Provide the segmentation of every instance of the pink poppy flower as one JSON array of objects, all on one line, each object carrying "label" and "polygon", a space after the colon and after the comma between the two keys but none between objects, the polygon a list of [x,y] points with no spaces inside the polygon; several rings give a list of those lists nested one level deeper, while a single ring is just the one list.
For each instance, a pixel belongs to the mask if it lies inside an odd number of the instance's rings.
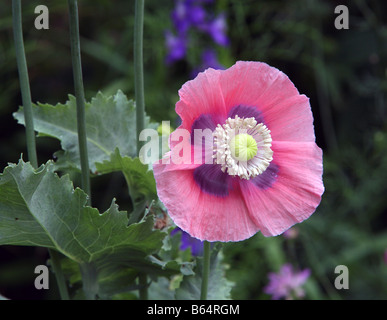
[{"label": "pink poppy flower", "polygon": [[324,188],[322,180],[322,152],[315,142],[313,119],[308,97],[300,94],[288,77],[280,71],[264,63],[240,61],[227,70],[208,69],[183,85],[179,92],[180,99],[176,105],[176,110],[183,123],[170,136],[170,152],[153,166],[159,197],[166,207],[170,216],[176,225],[197,239],[211,241],[239,241],[250,237],[260,230],[266,237],[280,234],[295,224],[307,219],[319,205]]}]

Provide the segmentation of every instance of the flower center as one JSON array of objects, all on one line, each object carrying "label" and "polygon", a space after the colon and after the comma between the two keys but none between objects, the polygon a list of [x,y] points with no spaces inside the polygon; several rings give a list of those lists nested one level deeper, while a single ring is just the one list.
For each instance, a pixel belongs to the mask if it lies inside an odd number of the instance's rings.
[{"label": "flower center", "polygon": [[237,114],[234,118],[227,118],[225,125],[218,125],[214,132],[214,157],[217,164],[220,164],[223,172],[227,172],[229,175],[238,176],[243,179],[249,179],[263,173],[268,167],[273,158],[273,152],[271,149],[271,140],[270,130],[262,123],[257,123],[254,117],[248,118],[240,118]]},{"label": "flower center", "polygon": [[247,161],[251,159],[256,155],[258,150],[257,143],[251,135],[243,133],[237,135],[231,139],[230,143],[231,155],[236,159],[240,161]]}]

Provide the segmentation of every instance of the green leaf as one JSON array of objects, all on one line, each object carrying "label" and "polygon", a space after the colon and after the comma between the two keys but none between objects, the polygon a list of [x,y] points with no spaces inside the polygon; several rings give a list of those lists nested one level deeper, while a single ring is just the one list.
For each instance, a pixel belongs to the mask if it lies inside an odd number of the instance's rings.
[{"label": "green leaf", "polygon": [[145,257],[158,251],[162,246],[165,233],[158,230],[153,230],[153,218],[150,214],[141,222],[127,226],[128,222],[126,212],[120,212],[114,201],[106,212],[100,214],[97,209],[85,206],[87,195],[80,189],[74,189],[72,184],[67,175],[60,178],[53,171],[52,162],[42,166],[35,171],[29,163],[25,163],[21,160],[18,165],[12,164],[6,168],[0,178],[0,244],[15,245],[33,245],[54,248],[75,261],[82,263],[96,262],[98,267],[102,266],[111,260],[117,263],[131,264],[135,266],[141,266]]},{"label": "green leaf", "polygon": [[171,286],[169,281],[165,278],[160,278],[156,281],[152,282],[148,290],[149,298],[149,300],[174,300],[175,298],[174,291],[170,288]]},{"label": "green leaf", "polygon": [[[137,262],[137,268],[133,268],[133,262],[131,257],[125,255],[129,263],[125,264],[125,259],[121,259],[120,264],[113,259],[106,261],[103,267],[100,266],[97,278],[98,286],[98,296],[103,299],[109,299],[114,295],[139,289],[138,283],[136,280],[140,272],[139,269],[143,272],[148,273],[152,282],[158,282],[165,283],[169,277],[180,274],[193,274],[191,266],[191,263],[178,263],[174,261],[163,262],[152,256],[148,256],[142,261]],[[61,262],[63,270],[72,288],[75,288],[74,296],[83,296],[82,287],[82,279],[79,265],[71,259],[64,257]]]},{"label": "green leaf", "polygon": [[133,203],[133,210],[130,223],[138,220],[140,214],[144,212],[146,206],[153,200],[157,200],[157,194],[155,181],[153,172],[148,170],[148,166],[141,163],[141,161],[137,158],[121,157],[120,152],[117,147],[115,152],[111,154],[110,160],[106,160],[102,163],[96,163],[96,168],[98,173],[103,174],[120,171],[123,173],[129,188],[129,193]]},{"label": "green leaf", "polygon": [[[114,294],[137,288],[135,280],[139,272],[149,274],[155,278],[160,275],[168,277],[183,272],[187,274],[192,273],[189,264],[170,260],[163,261],[155,255],[163,248],[164,238],[169,234],[160,230],[154,229],[154,214],[148,214],[139,222],[128,225],[128,220],[126,212],[120,211],[114,201],[106,212],[100,214],[97,209],[86,206],[87,195],[80,189],[74,189],[68,175],[60,177],[54,172],[54,167],[51,161],[35,170],[31,165],[20,160],[18,164],[10,164],[0,176],[0,241],[0,245],[31,245],[51,248],[60,252],[73,263],[67,264],[74,271],[74,262],[84,268],[94,269],[96,273],[95,280],[96,295],[107,298]],[[71,283],[77,283],[81,280],[78,267],[77,273],[72,272]]]},{"label": "green leaf", "polygon": [[[212,250],[211,254],[210,269],[208,288],[208,300],[226,300],[231,299],[230,295],[233,283],[227,280],[225,276],[225,267],[222,263],[221,256],[219,252],[220,249],[215,246]],[[179,287],[176,291],[176,300],[199,300],[200,298],[202,278],[202,273],[203,259],[198,257],[195,271],[195,275],[185,276]]]},{"label": "green leaf", "polygon": [[[118,146],[123,156],[137,157],[136,145],[137,141],[136,130],[136,119],[135,104],[132,100],[128,100],[120,89],[114,96],[104,96],[100,91],[90,102],[86,103],[86,123],[87,141],[89,160],[89,166],[92,171],[96,171],[95,163],[110,159],[110,156]],[[52,137],[60,140],[64,152],[57,153],[61,168],[68,166],[80,169],[80,160],[78,146],[76,108],[76,100],[74,96],[69,95],[69,100],[64,104],[51,105],[38,103],[33,105],[34,126],[39,135]],[[22,106],[14,115],[20,124],[24,124],[24,115]],[[157,128],[157,124],[150,123],[149,117],[145,117],[145,128]]]}]

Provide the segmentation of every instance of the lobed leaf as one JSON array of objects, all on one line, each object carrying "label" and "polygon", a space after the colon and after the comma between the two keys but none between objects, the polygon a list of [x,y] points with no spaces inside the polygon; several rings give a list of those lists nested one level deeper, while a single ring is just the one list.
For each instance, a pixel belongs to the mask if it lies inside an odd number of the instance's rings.
[{"label": "lobed leaf", "polygon": [[109,160],[106,160],[102,163],[96,163],[96,168],[98,173],[103,174],[120,171],[123,173],[129,188],[129,193],[133,203],[133,211],[130,223],[136,221],[140,214],[144,212],[146,206],[153,200],[157,199],[156,185],[153,172],[148,170],[148,166],[141,163],[141,161],[137,158],[122,157],[117,147],[116,150],[111,155]]},{"label": "lobed leaf", "polygon": [[[128,225],[128,218],[126,212],[120,211],[113,200],[110,208],[101,214],[97,209],[86,206],[87,195],[80,188],[74,189],[72,183],[67,175],[60,177],[54,172],[54,167],[51,161],[35,170],[30,164],[20,160],[18,164],[10,164],[0,176],[0,241],[0,245],[14,245],[39,246],[55,249],[70,259],[68,264],[74,269],[74,265],[89,266],[96,270],[98,283],[96,295],[107,298],[114,294],[135,289],[137,285],[135,280],[139,272],[146,273],[154,277],[161,276],[167,277],[182,272],[186,274],[193,273],[188,263],[180,263],[173,260],[163,261],[155,256],[162,248],[167,233],[154,228],[154,216],[149,214],[139,222]],[[139,166],[136,160],[128,158],[122,162],[130,166]],[[73,283],[80,281],[79,268],[76,273],[78,276],[72,279]],[[139,172],[143,173],[142,166]]]},{"label": "lobed leaf", "polygon": [[[106,96],[99,92],[91,101],[86,103],[85,107],[87,142],[90,170],[94,172],[96,171],[95,163],[109,160],[110,156],[118,146],[123,156],[137,157],[137,152],[136,117],[135,104],[133,100],[128,100],[124,93],[120,90],[113,96]],[[77,122],[76,111],[76,98],[69,94],[69,100],[64,104],[51,105],[39,103],[33,105],[34,128],[38,132],[40,136],[49,136],[60,140],[63,151],[56,154],[61,167],[74,167],[80,170],[80,159],[78,147]],[[24,118],[23,107],[13,114],[15,119],[21,124],[25,125]],[[149,117],[145,117],[145,127],[157,129],[157,125],[150,122]]]},{"label": "lobed leaf", "polygon": [[[73,260],[82,263],[96,262],[102,266],[107,260],[111,259],[118,263],[138,265],[145,257],[158,251],[162,246],[165,233],[153,229],[153,218],[150,214],[145,220],[128,226],[128,221],[126,213],[118,210],[118,206],[113,201],[109,209],[101,215],[97,209],[86,206],[87,195],[79,188],[74,190],[73,186],[67,175],[60,178],[53,171],[53,166],[51,162],[34,171],[31,165],[20,160],[17,165],[13,164],[9,165],[0,176],[0,232],[0,245],[33,245],[54,248]],[[131,262],[126,256],[131,257]]]}]

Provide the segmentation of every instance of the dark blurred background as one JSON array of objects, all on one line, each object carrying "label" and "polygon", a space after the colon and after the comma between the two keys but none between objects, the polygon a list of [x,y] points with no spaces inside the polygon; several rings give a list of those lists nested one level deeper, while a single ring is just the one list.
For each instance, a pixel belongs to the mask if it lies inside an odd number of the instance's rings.
[{"label": "dark blurred background", "polygon": [[[311,218],[295,228],[296,236],[289,238],[282,236],[266,239],[259,234],[244,242],[225,245],[224,253],[229,269],[226,276],[237,284],[232,292],[234,299],[269,299],[262,291],[268,281],[267,273],[278,270],[287,261],[299,270],[309,268],[312,274],[305,287],[306,299],[385,299],[387,295],[387,183],[387,128],[386,124],[387,60],[387,2],[380,0],[335,1],[331,0],[249,1],[230,0],[204,1],[206,10],[214,16],[224,13],[228,45],[219,45],[205,33],[192,30],[185,57],[169,63],[165,62],[170,50],[166,44],[166,30],[175,30],[171,16],[176,1],[146,0],[145,9],[144,44],[146,111],[154,121],[170,120],[176,124],[174,108],[180,87],[194,76],[194,71],[203,66],[200,58],[204,47],[210,46],[216,54],[217,63],[226,68],[241,60],[263,61],[286,73],[301,93],[309,96],[314,116],[317,144],[324,150],[324,182],[326,190],[320,206]],[[113,95],[119,88],[130,98],[134,98],[133,43],[134,1],[79,0],[79,8],[84,84],[87,101],[99,91]],[[33,101],[53,104],[66,102],[68,94],[74,94],[69,41],[67,1],[32,0],[23,2],[23,22],[25,46]],[[11,1],[1,1],[0,10],[0,155],[1,172],[9,162],[17,162],[26,151],[24,129],[11,117],[21,103],[12,29]],[[58,299],[53,279],[51,291],[37,290],[33,287],[35,265],[46,263],[47,255],[45,249],[5,246],[0,248],[0,294],[12,299]],[[93,180],[93,193],[100,195],[99,208],[106,209],[114,195],[124,207],[129,200],[122,177],[113,175]],[[49,138],[37,138],[40,164],[53,158],[53,153],[61,148],[59,142]],[[336,265],[347,265],[349,270],[349,290],[337,290],[334,286]],[[49,30],[35,30],[35,6],[45,4],[49,10]],[[334,23],[337,16],[334,10],[341,3],[349,8],[349,29],[336,30]]]}]

